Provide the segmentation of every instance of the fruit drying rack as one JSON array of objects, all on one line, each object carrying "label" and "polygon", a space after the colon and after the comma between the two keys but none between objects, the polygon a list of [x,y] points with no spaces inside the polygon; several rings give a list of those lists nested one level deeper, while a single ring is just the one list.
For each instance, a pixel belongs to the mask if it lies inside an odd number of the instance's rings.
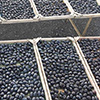
[{"label": "fruit drying rack", "polygon": [[[0,1],[0,7],[1,5],[0,10],[1,8],[0,13],[0,23],[3,24],[19,23],[30,22],[34,22],[48,20],[66,19],[70,20],[69,21],[72,25],[76,32],[79,36],[84,35],[85,35],[86,32],[92,20],[92,18],[99,17],[100,17],[100,0],[89,0],[89,1],[87,0],[86,4],[82,4],[84,0],[83,1],[79,0],[76,1],[72,0],[53,0],[49,1],[45,0],[25,0],[29,3],[27,4],[25,4],[22,9],[23,9],[22,12],[24,12],[25,14],[26,15],[22,14],[21,16],[17,15],[17,13],[19,14],[19,8],[21,11],[21,7],[20,5],[19,7],[17,3],[18,8],[17,6],[16,8],[16,3],[10,3],[9,5],[6,5],[10,2],[9,0],[6,4],[5,2],[4,0],[2,1]],[[72,19],[74,19],[75,18],[80,19],[85,18],[89,18],[89,21],[88,21],[84,30],[82,34],[82,32],[80,33],[78,29]],[[24,11],[26,11],[26,10],[28,6],[31,6],[29,9],[30,10],[32,8],[31,12],[29,12],[27,11],[29,13],[33,12],[33,17],[31,14],[30,16],[32,17],[28,18],[25,16],[29,16]],[[13,10],[10,9],[12,9],[15,4],[15,9],[14,10],[18,9],[17,10],[17,12],[15,13],[12,14]],[[10,17],[9,19],[9,16],[14,16],[14,15],[18,17],[19,18],[13,18],[13,19]],[[25,3],[24,0],[22,0],[24,1],[20,3],[22,4],[22,3],[24,4]],[[6,8],[9,6],[10,6],[10,8]],[[8,13],[8,18],[6,18]],[[51,7],[51,8],[49,7],[50,5]],[[5,17],[5,18],[3,17],[4,15]],[[82,8],[81,10],[79,9]],[[85,11],[84,13],[82,12]],[[16,2],[18,3],[20,2]],[[6,12],[6,16],[5,14]],[[29,4],[30,2],[30,5]],[[79,6],[80,5],[82,6]],[[7,11],[8,9],[8,12]],[[11,4],[11,6],[10,5]]]},{"label": "fruit drying rack", "polygon": [[[42,84],[45,94],[45,96],[46,100],[52,100],[52,98],[50,92],[50,91],[47,80],[45,73],[43,64],[41,56],[39,50],[38,45],[37,45],[40,40],[43,41],[55,41],[55,40],[59,41],[63,41],[70,40],[75,48],[80,60],[81,60],[82,65],[83,64],[86,74],[87,75],[89,80],[91,84],[94,88],[94,89],[96,92],[96,94],[99,100],[100,100],[100,90],[92,73],[89,65],[88,64],[88,63],[85,59],[80,47],[77,41],[82,38],[80,37],[74,37],[76,38],[68,37],[64,37],[60,38],[37,38],[33,39],[21,40],[14,40],[4,41],[0,41],[0,44],[9,44],[20,43],[24,43],[29,42],[33,44],[33,47],[35,55],[36,60],[38,67],[39,73],[41,80]],[[100,39],[100,37],[82,37],[84,40],[84,38],[95,39]]]}]

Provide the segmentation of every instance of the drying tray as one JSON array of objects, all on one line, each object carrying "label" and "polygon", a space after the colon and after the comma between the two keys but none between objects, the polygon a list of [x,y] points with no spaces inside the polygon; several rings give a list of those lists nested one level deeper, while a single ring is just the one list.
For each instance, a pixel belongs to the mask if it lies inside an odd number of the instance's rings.
[{"label": "drying tray", "polygon": [[[47,20],[52,20],[61,19],[65,19],[78,18],[78,19],[85,18],[89,18],[100,17],[100,13],[90,14],[82,14],[77,12],[76,13],[68,0],[63,0],[63,1],[66,5],[71,13],[70,15],[66,15],[56,16],[51,16],[45,17],[47,16],[41,16],[43,15],[39,14],[38,9],[37,11],[40,16],[39,15],[40,21]],[[96,0],[99,5],[100,5],[100,1],[98,0]],[[33,0],[34,4],[35,4],[34,0]],[[36,9],[36,4],[35,7]]]},{"label": "drying tray", "polygon": [[33,22],[37,22],[38,20],[38,15],[33,1],[32,3],[32,0],[28,0],[31,6],[35,16],[33,18],[25,19],[13,19],[7,20],[9,19],[4,19],[4,18],[0,16],[0,23],[3,24],[9,24],[16,23],[20,23]]},{"label": "drying tray", "polygon": [[[26,19],[13,19],[9,20],[5,19],[0,16],[0,24],[6,24],[19,23],[34,22],[42,21],[47,20],[51,20],[64,19],[68,19],[79,18],[77,19],[85,18],[89,18],[100,17],[100,13],[90,14],[82,14],[75,12],[73,8],[69,2],[68,0],[63,0],[63,1],[66,5],[67,6],[69,11],[71,14],[67,15],[55,16],[49,16],[47,17],[43,16],[40,14],[39,13],[36,7],[34,0],[29,0],[30,3],[32,8],[33,8],[33,9],[35,16],[34,18]],[[97,1],[99,5],[100,3],[100,1],[98,0]]]},{"label": "drying tray", "polygon": [[94,89],[96,92],[96,94],[99,99],[100,100],[100,92],[97,85],[94,81],[94,79],[91,75],[89,71],[91,70],[88,70],[88,67],[82,57],[80,51],[77,46],[76,42],[75,41],[72,37],[68,37],[64,38],[63,37],[61,38],[38,38],[33,40],[34,42],[35,48],[38,58],[41,69],[43,76],[45,82],[49,97],[49,100],[52,100],[51,96],[50,91],[47,80],[44,69],[41,56],[39,52],[39,50],[37,44],[39,41],[40,40],[50,41],[53,40],[71,40],[75,48],[78,55],[79,55],[79,59],[80,59],[84,67],[86,73],[90,82],[94,88]]},{"label": "drying tray", "polygon": [[[91,18],[100,17],[100,13],[96,13],[92,14],[93,13],[89,14],[82,14],[74,11],[76,10],[73,9],[75,14],[76,14],[75,18],[81,19],[82,18]],[[96,1],[99,6],[100,4],[100,0],[94,0]],[[73,8],[71,5],[71,4],[69,5]],[[67,1],[68,1],[69,0],[67,0]]]},{"label": "drying tray", "polygon": [[[27,40],[10,40],[4,41],[0,41],[0,44],[9,44],[13,43],[11,44],[16,43],[24,43],[28,42],[32,43],[34,51],[37,64],[38,65],[37,54],[35,53],[36,51],[34,48],[33,40],[29,39],[25,39]],[[46,89],[46,88],[42,74],[40,66],[38,66],[37,66],[39,73],[39,75],[42,85],[45,95],[46,100],[50,100],[48,99],[48,95]]]},{"label": "drying tray", "polygon": [[95,37],[76,37],[74,38],[76,42],[77,46],[77,47],[79,50],[80,54],[81,54],[84,61],[89,71],[94,82],[97,87],[97,88],[100,94],[100,90],[98,85],[94,76],[88,63],[83,52],[82,51],[82,50],[78,42],[78,40],[85,39],[100,39],[100,36],[96,37],[98,36],[93,36]]},{"label": "drying tray", "polygon": [[[50,16],[44,16],[40,14],[38,10],[37,11],[37,12],[39,16],[39,19],[40,21],[43,20],[41,21],[46,20],[52,20],[61,19],[65,19],[74,18],[74,10],[73,9],[67,0],[63,0],[63,3],[67,5],[65,6],[69,8],[68,9],[70,13],[71,14],[66,15],[62,15],[56,16],[58,15]],[[31,0],[34,2],[35,6],[36,10],[37,9],[36,5],[34,1],[35,0]],[[67,8],[66,11],[67,13]]]}]

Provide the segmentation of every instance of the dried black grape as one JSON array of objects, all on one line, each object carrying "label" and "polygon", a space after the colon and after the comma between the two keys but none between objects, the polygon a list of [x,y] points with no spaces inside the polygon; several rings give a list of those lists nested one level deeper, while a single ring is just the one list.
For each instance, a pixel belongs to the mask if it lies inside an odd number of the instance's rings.
[{"label": "dried black grape", "polygon": [[0,12],[1,17],[5,18],[3,19],[9,19],[7,20],[14,19],[29,19],[34,17],[35,16],[33,10],[33,8],[32,8],[30,3],[29,0],[0,0],[0,9],[1,7]]},{"label": "dried black grape", "polygon": [[100,13],[100,5],[98,5],[96,0],[68,0],[75,11],[82,14],[91,14]]},{"label": "dried black grape", "polygon": [[63,1],[64,0],[32,0],[35,2],[37,9],[41,15],[46,16],[54,16],[65,15],[69,15],[70,13],[67,6],[66,5]]}]

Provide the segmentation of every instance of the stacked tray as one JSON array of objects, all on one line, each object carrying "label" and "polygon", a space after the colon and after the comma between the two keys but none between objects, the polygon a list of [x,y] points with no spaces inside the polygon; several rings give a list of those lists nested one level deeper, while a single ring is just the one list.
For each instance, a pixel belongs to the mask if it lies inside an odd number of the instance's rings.
[{"label": "stacked tray", "polygon": [[0,22],[5,24],[10,23],[17,23],[30,22],[46,20],[51,20],[62,19],[79,18],[85,18],[96,17],[100,17],[100,1],[98,0],[19,0],[21,1],[17,0],[0,0]]},{"label": "stacked tray", "polygon": [[73,38],[68,37],[70,38],[43,38],[37,39],[35,40],[35,44],[37,44],[35,48],[37,51],[37,52],[40,62],[41,69],[43,73],[44,80],[46,84],[50,99],[51,100],[78,100],[76,99],[83,100],[100,100],[100,92],[96,83],[91,74],[88,68],[81,55],[80,51],[79,51],[75,42],[73,39]]}]

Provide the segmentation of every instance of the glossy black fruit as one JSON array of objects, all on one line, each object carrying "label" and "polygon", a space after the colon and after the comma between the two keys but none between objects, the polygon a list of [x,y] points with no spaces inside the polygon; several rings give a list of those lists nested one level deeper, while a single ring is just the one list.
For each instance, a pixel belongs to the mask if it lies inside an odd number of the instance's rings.
[{"label": "glossy black fruit", "polygon": [[33,10],[29,1],[30,0],[0,0],[0,9],[1,7],[0,12],[1,17],[2,17],[9,20],[12,19],[29,19],[34,17],[35,16]]},{"label": "glossy black fruit", "polygon": [[38,10],[41,15],[46,16],[53,16],[66,15],[70,14],[70,13],[67,6],[66,5],[63,1],[64,0],[34,0],[35,3]]},{"label": "glossy black fruit", "polygon": [[91,14],[100,13],[100,6],[98,5],[96,0],[68,0],[75,11],[82,14]]}]

